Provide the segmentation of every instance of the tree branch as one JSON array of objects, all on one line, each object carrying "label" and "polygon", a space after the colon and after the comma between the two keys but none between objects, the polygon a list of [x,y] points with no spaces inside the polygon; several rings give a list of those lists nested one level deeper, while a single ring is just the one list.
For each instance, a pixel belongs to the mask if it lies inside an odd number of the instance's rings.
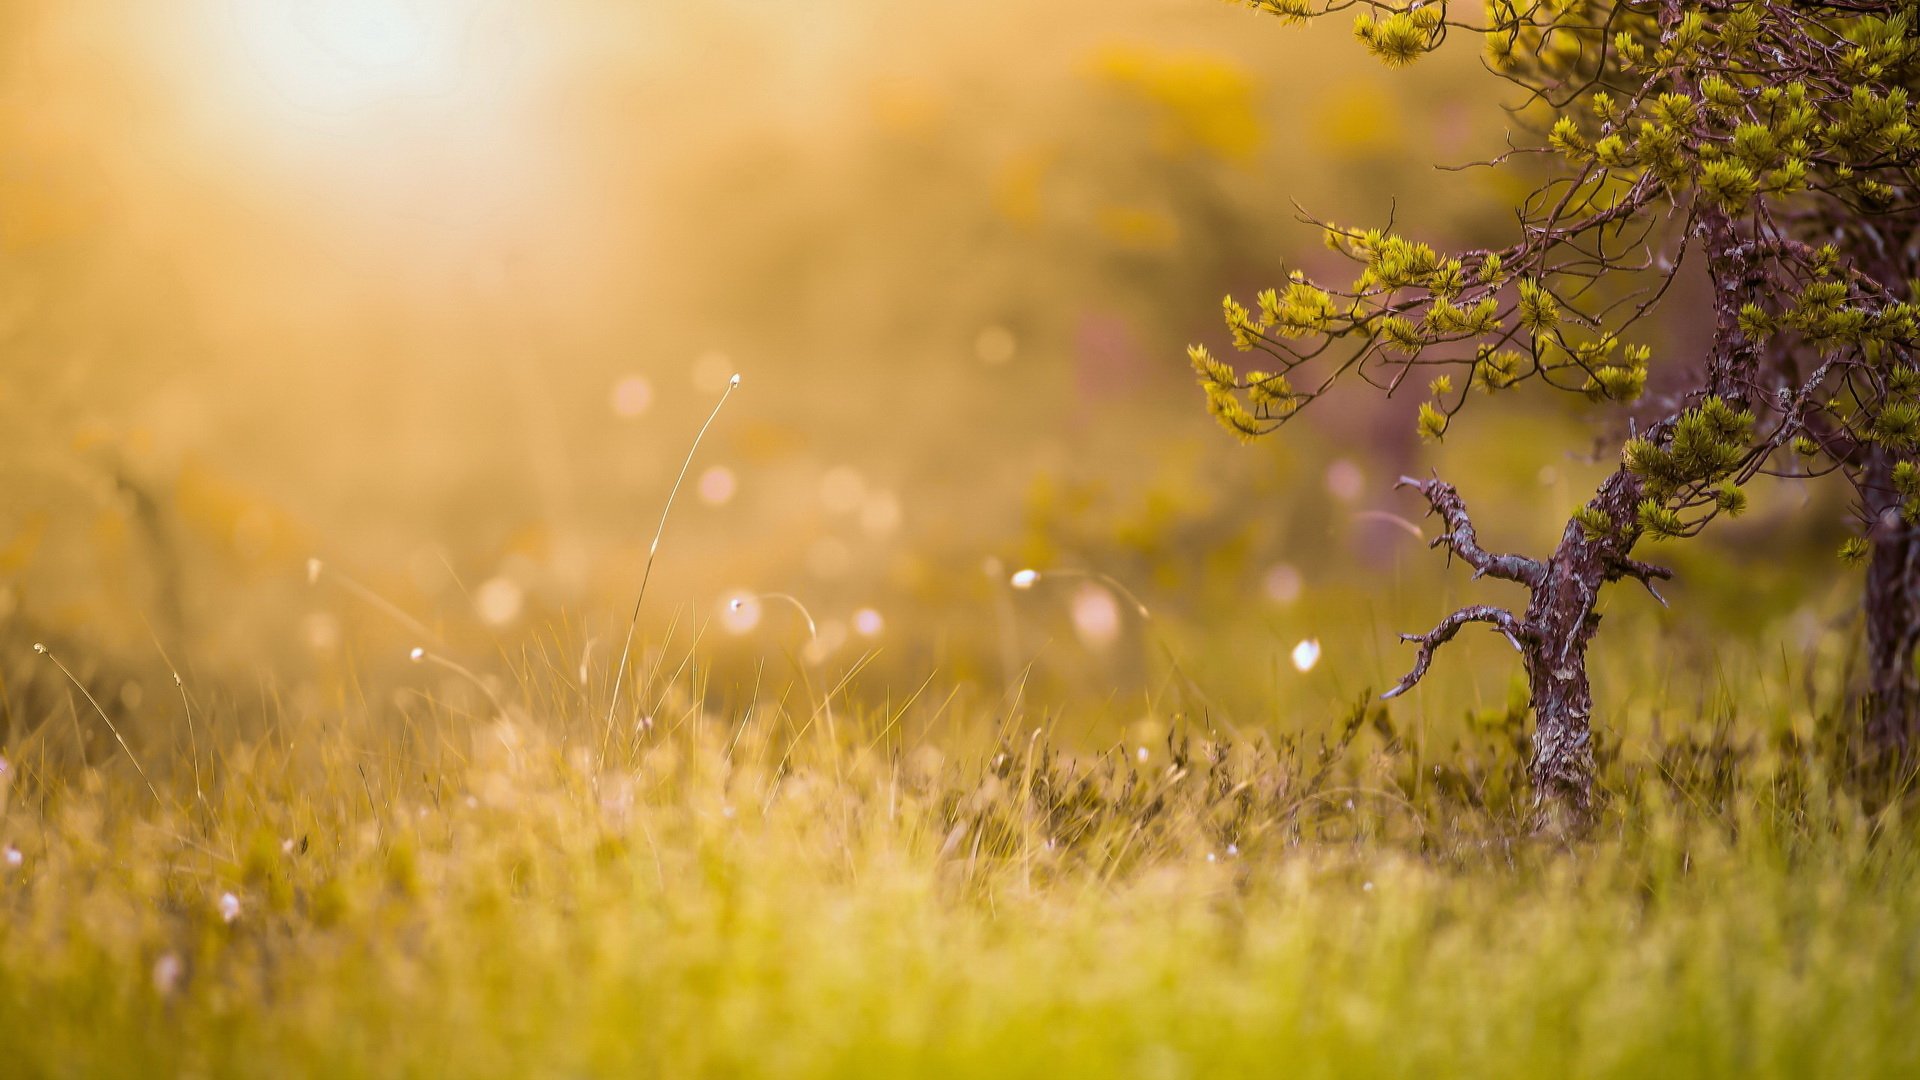
[{"label": "tree branch", "polygon": [[1490,605],[1479,605],[1458,610],[1448,616],[1437,626],[1426,634],[1401,634],[1402,641],[1421,643],[1413,668],[1397,685],[1382,695],[1382,700],[1394,698],[1412,688],[1425,674],[1438,647],[1451,639],[1469,622],[1488,622],[1504,634],[1517,651],[1526,652],[1521,639],[1530,639],[1535,635],[1526,622],[1505,609]]},{"label": "tree branch", "polygon": [[1668,607],[1667,601],[1653,584],[1653,579],[1672,580],[1673,572],[1670,568],[1643,562],[1623,556],[1614,559],[1607,580],[1617,580],[1623,577],[1638,580],[1663,607]]},{"label": "tree branch", "polygon": [[1489,576],[1537,588],[1545,581],[1546,566],[1539,561],[1515,554],[1491,554],[1478,546],[1476,532],[1463,501],[1453,486],[1436,478],[1424,481],[1402,476],[1395,487],[1413,487],[1426,497],[1430,505],[1429,515],[1438,514],[1447,528],[1429,544],[1430,548],[1445,544],[1451,552],[1473,567],[1475,578]]}]

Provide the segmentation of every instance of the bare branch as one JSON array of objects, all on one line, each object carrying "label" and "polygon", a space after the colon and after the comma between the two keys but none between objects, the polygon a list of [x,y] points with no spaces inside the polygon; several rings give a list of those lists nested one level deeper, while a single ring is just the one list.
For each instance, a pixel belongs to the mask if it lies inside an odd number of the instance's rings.
[{"label": "bare branch", "polygon": [[1617,580],[1623,577],[1639,581],[1664,608],[1669,604],[1653,584],[1653,579],[1672,580],[1673,572],[1670,568],[1643,562],[1622,556],[1615,561],[1609,574],[1609,580]]},{"label": "bare branch", "polygon": [[1424,481],[1402,476],[1395,487],[1411,487],[1421,492],[1430,503],[1430,513],[1439,515],[1447,529],[1430,543],[1429,548],[1445,544],[1452,553],[1473,567],[1475,578],[1489,576],[1537,588],[1545,581],[1546,566],[1537,560],[1515,554],[1488,553],[1478,545],[1475,529],[1463,501],[1453,486],[1436,478]]},{"label": "bare branch", "polygon": [[1402,641],[1421,643],[1413,668],[1397,685],[1382,695],[1382,700],[1394,698],[1412,688],[1426,673],[1437,648],[1451,639],[1469,622],[1487,622],[1502,632],[1517,651],[1525,652],[1521,640],[1534,638],[1534,632],[1525,621],[1505,609],[1491,605],[1479,605],[1458,610],[1448,616],[1436,627],[1425,634],[1401,634]]}]

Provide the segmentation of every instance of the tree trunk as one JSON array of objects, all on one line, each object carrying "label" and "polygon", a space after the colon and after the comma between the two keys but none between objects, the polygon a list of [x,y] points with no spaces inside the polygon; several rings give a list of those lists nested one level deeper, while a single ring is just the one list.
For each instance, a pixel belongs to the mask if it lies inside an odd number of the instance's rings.
[{"label": "tree trunk", "polygon": [[[1590,540],[1576,521],[1568,525],[1538,587],[1534,589],[1524,617],[1534,636],[1524,651],[1535,723],[1530,771],[1539,825],[1549,831],[1578,831],[1592,820],[1595,765],[1591,737],[1593,703],[1587,668],[1587,648],[1601,618],[1593,608],[1601,588],[1617,574],[1618,559],[1607,540]],[[1608,478],[1592,503],[1606,511],[1616,503],[1630,504],[1637,482],[1623,470]]]},{"label": "tree trunk", "polygon": [[[1864,507],[1870,516],[1870,557],[1862,597],[1868,657],[1868,693],[1862,711],[1861,751],[1869,764],[1887,777],[1920,759],[1920,678],[1915,669],[1915,651],[1920,642],[1920,529],[1899,517],[1900,500],[1892,485],[1893,457],[1881,448],[1869,446],[1860,486]],[[1911,279],[1920,267],[1920,218],[1910,214],[1903,219],[1880,221],[1879,229],[1853,233],[1847,247],[1864,271],[1887,283]]]},{"label": "tree trunk", "polygon": [[1533,752],[1529,767],[1536,809],[1543,825],[1551,831],[1577,830],[1590,820],[1593,809],[1592,789],[1595,765],[1591,745],[1592,699],[1586,665],[1587,640],[1598,617],[1588,616],[1586,629],[1546,627],[1525,658],[1536,725],[1532,738]]},{"label": "tree trunk", "polygon": [[1920,751],[1920,676],[1915,667],[1915,650],[1920,644],[1920,528],[1902,521],[1891,484],[1892,459],[1877,451],[1868,465],[1866,489],[1875,518],[1870,535],[1871,550],[1863,597],[1868,658],[1869,692],[1864,705],[1863,751],[1874,764],[1896,768],[1911,763]]}]

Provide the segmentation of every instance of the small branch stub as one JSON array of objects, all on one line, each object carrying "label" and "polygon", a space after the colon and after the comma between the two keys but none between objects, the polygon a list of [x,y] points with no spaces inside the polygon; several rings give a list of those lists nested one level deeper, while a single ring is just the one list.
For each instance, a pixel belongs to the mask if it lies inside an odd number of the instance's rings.
[{"label": "small branch stub", "polygon": [[1650,595],[1664,607],[1670,606],[1664,597],[1653,584],[1654,580],[1671,580],[1674,572],[1669,568],[1624,557],[1615,560],[1613,567],[1612,579],[1630,578],[1642,584]]}]

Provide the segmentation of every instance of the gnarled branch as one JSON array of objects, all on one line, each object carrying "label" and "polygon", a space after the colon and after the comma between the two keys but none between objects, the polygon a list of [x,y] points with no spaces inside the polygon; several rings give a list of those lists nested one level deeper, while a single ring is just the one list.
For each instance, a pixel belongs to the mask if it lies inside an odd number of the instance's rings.
[{"label": "gnarled branch", "polygon": [[1463,501],[1453,486],[1436,478],[1424,481],[1402,476],[1395,487],[1411,487],[1421,492],[1430,504],[1430,514],[1439,514],[1447,529],[1429,544],[1430,548],[1445,544],[1451,552],[1473,567],[1475,578],[1489,576],[1519,583],[1537,589],[1545,580],[1546,566],[1540,561],[1515,554],[1488,553],[1478,545],[1475,529]]},{"label": "gnarled branch", "polygon": [[1671,580],[1674,572],[1669,568],[1622,556],[1614,560],[1608,575],[1608,580],[1617,580],[1624,577],[1639,581],[1656,600],[1666,607],[1667,602],[1654,585],[1653,579]]},{"label": "gnarled branch", "polygon": [[1478,605],[1454,611],[1432,630],[1424,634],[1401,634],[1402,641],[1419,642],[1420,646],[1413,668],[1397,685],[1382,695],[1382,700],[1394,698],[1412,688],[1427,672],[1436,649],[1453,638],[1469,622],[1488,622],[1504,634],[1517,651],[1524,653],[1523,639],[1530,640],[1535,636],[1531,627],[1522,619],[1505,609],[1491,605]]}]

